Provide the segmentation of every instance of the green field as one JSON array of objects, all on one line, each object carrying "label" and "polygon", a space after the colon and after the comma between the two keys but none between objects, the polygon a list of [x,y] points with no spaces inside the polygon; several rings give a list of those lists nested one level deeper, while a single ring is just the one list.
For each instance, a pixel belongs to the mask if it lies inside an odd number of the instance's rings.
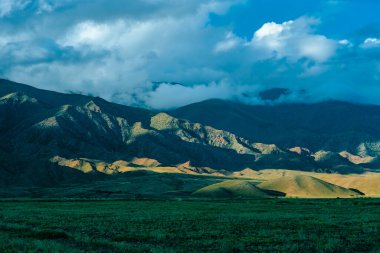
[{"label": "green field", "polygon": [[284,199],[267,199],[269,200],[183,201],[34,201],[14,201],[4,200],[0,202],[0,252],[152,252],[239,252],[243,251],[256,252],[380,252],[380,199],[332,199],[328,200]]}]

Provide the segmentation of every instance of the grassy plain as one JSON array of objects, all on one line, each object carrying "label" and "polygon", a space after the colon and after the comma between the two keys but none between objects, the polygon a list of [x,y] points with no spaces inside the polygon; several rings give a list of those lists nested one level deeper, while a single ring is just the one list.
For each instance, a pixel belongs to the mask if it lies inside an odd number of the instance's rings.
[{"label": "grassy plain", "polygon": [[133,200],[128,201],[108,200],[89,201],[83,200],[70,201],[22,200],[15,201],[7,200],[0,201],[0,252],[203,252],[207,251],[218,252],[380,252],[380,199],[262,199],[260,200],[181,200]]}]

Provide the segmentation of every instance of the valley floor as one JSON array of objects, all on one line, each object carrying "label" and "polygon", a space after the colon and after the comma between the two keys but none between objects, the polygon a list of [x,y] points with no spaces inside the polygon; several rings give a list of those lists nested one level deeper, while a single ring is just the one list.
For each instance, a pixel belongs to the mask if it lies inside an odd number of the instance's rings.
[{"label": "valley floor", "polygon": [[172,200],[118,201],[54,201],[20,200],[16,201],[6,200],[0,201],[0,252],[207,252],[373,252],[380,252],[380,199],[276,199],[208,201],[190,200],[176,201]]}]

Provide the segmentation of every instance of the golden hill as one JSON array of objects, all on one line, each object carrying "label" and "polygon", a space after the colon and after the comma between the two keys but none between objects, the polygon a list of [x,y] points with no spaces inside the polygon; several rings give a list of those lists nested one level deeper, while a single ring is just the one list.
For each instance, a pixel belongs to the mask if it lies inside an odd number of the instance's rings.
[{"label": "golden hill", "polygon": [[148,158],[134,158],[129,161],[118,160],[112,163],[108,163],[100,160],[89,159],[85,158],[72,159],[68,159],[58,156],[56,156],[52,158],[51,157],[50,162],[63,166],[75,169],[84,172],[84,173],[99,172],[107,174],[115,174],[128,172],[133,171],[145,170],[160,173],[186,173],[174,166],[159,166],[161,165],[157,160]]},{"label": "golden hill", "polygon": [[355,197],[360,196],[360,194],[352,190],[341,187],[327,182],[311,176],[299,175],[294,176],[288,176],[282,177],[264,182],[259,184],[258,187],[263,189],[276,191],[285,193],[287,197],[299,197],[314,198],[318,198]]},{"label": "golden hill", "polygon": [[316,178],[327,182],[339,186],[349,189],[354,189],[364,193],[366,197],[380,197],[380,173],[346,174],[348,175],[344,175],[336,173],[322,173],[301,171],[291,170],[278,170],[272,169],[257,171],[248,168],[239,172],[235,172],[232,174],[234,177],[241,178],[252,179],[260,181],[270,181],[283,178],[284,177],[294,177],[298,175],[308,176]]},{"label": "golden hill", "polygon": [[252,183],[248,181],[240,180],[228,180],[220,183],[213,184],[202,188],[194,192],[193,195],[199,197],[222,198],[271,198],[272,196],[257,187]]},{"label": "golden hill", "polygon": [[355,189],[365,194],[365,196],[372,197],[380,197],[380,175],[377,173],[366,173],[359,175],[352,174],[354,175],[350,175],[330,174],[332,175],[324,174],[320,174],[320,178],[328,182],[347,188]]}]

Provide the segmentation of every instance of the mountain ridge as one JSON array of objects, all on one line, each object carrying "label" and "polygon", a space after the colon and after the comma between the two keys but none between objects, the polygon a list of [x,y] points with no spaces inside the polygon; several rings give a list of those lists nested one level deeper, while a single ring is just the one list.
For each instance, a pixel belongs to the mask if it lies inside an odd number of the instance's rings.
[{"label": "mountain ridge", "polygon": [[181,117],[207,125],[212,125],[217,128],[231,132],[255,142],[273,143],[282,148],[304,147],[314,152],[321,150],[337,152],[347,151],[353,154],[357,154],[373,156],[378,154],[380,150],[380,130],[376,127],[380,120],[380,106],[372,105],[356,104],[334,100],[312,104],[300,103],[288,103],[269,105],[249,105],[228,101],[213,99],[178,108],[169,112],[176,117]]},{"label": "mountain ridge", "polygon": [[[37,89],[26,85],[0,80],[0,152],[1,174],[8,185],[19,181],[21,186],[29,175],[33,178],[31,185],[38,185],[38,174],[54,175],[54,168],[66,168],[73,174],[89,169],[73,166],[77,169],[74,173],[72,168],[63,162],[51,162],[57,156],[68,161],[76,161],[80,158],[100,161],[100,164],[110,166],[117,161],[128,162],[135,158],[150,159],[157,161],[165,170],[190,162],[191,168],[179,169],[192,173],[199,171],[214,173],[218,171],[237,171],[249,168],[258,170],[265,169],[284,169],[314,171],[325,171],[346,173],[355,172],[363,172],[367,169],[359,163],[355,164],[349,160],[350,156],[345,153],[345,157],[332,153],[324,159],[317,160],[314,153],[310,154],[280,147],[275,144],[267,144],[260,142],[254,142],[231,132],[219,129],[183,118],[173,116],[167,112],[157,112],[111,103],[100,98],[71,94],[64,94]],[[103,177],[104,169],[92,169],[94,177]],[[51,182],[39,182],[44,185],[49,184],[54,185],[61,182],[53,176]],[[300,146],[300,150],[307,150]],[[65,174],[64,170],[58,170]]]}]

